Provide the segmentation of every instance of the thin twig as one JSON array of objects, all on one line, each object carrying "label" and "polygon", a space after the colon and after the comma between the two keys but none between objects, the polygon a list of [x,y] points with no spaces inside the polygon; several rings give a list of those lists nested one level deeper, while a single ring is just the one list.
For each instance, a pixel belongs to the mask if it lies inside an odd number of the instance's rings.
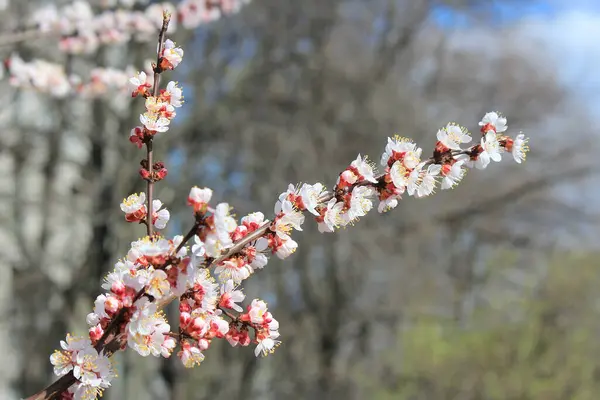
[{"label": "thin twig", "polygon": [[[153,236],[153,212],[152,208],[154,184],[153,171],[153,137],[149,137],[146,143],[148,167],[149,176],[147,182],[147,213],[148,217],[147,232],[148,236]],[[153,89],[152,93],[153,97],[157,97],[159,93],[160,77],[162,70],[160,66],[165,39],[165,35],[167,31],[171,16],[170,13],[163,12],[163,21],[161,29],[159,33],[158,41],[157,60],[156,66],[154,69],[154,76]]]}]

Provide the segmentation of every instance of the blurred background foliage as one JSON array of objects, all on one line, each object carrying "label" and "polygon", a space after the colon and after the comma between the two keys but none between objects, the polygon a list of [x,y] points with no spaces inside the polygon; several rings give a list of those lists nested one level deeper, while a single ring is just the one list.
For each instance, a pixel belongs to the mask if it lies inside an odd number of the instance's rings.
[{"label": "blurred background foliage", "polygon": [[[531,139],[532,151],[525,166],[507,162],[469,173],[459,188],[422,200],[407,199],[389,215],[370,214],[353,228],[322,236],[310,222],[296,237],[300,250],[284,263],[274,260],[245,284],[247,298],[263,297],[281,324],[283,344],[272,357],[256,360],[252,351],[214,342],[202,367],[187,371],[174,360],[146,359],[130,352],[117,356],[119,378],[104,397],[108,399],[474,399],[596,399],[599,373],[598,218],[597,167],[597,73],[585,43],[596,31],[586,31],[600,16],[593,2],[523,1],[446,0],[255,0],[237,14],[191,31],[179,28],[172,38],[185,49],[185,60],[172,77],[183,85],[186,102],[169,132],[157,138],[154,157],[166,161],[170,176],[157,186],[157,196],[173,211],[168,236],[185,231],[192,221],[184,202],[191,185],[213,187],[216,201],[228,201],[240,215],[259,210],[269,216],[277,196],[291,183],[320,181],[331,187],[339,174],[359,152],[378,161],[389,135],[413,137],[426,153],[434,146],[436,130],[453,120],[477,132],[477,121],[488,111],[497,110],[508,116],[509,133],[525,132]],[[0,398],[18,398],[39,390],[53,378],[48,357],[67,331],[85,334],[85,320],[105,274],[144,230],[126,224],[117,206],[123,197],[144,189],[137,172],[142,154],[126,140],[144,106],[119,93],[92,100],[74,96],[59,100],[11,87],[3,80],[0,145],[0,271],[0,349],[6,360],[0,368]],[[134,43],[101,48],[96,54],[68,58],[57,50],[56,38],[43,37],[0,47],[3,58],[17,51],[24,59],[46,58],[84,74],[96,65],[124,68],[131,64],[140,68],[155,50],[155,43]],[[41,1],[11,1],[3,13],[2,35],[18,30]]]},{"label": "blurred background foliage", "polygon": [[[594,254],[576,255],[557,254],[553,257],[543,284],[515,299],[495,298],[489,300],[493,307],[481,305],[474,311],[466,327],[451,319],[424,316],[419,312],[415,313],[400,334],[396,345],[382,355],[383,364],[382,381],[372,387],[374,398],[391,399],[595,399],[600,388],[598,382],[599,369],[597,336],[599,325],[597,317],[599,306],[597,297],[598,275]],[[575,267],[577,271],[570,270],[567,265]]]}]

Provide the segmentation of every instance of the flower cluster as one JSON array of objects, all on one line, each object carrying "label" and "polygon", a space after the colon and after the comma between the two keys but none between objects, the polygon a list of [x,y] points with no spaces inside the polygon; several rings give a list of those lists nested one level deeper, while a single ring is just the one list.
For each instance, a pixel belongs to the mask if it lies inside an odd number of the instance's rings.
[{"label": "flower cluster", "polygon": [[[187,249],[181,245],[183,237],[179,236],[169,240],[157,236],[144,238],[132,243],[125,259],[116,263],[115,268],[106,278],[102,287],[108,292],[98,296],[94,304],[93,312],[87,315],[87,321],[90,326],[89,335],[94,346],[107,337],[107,332],[128,345],[144,356],[151,354],[157,356],[162,355],[166,357],[171,354],[176,342],[168,335],[170,327],[164,316],[157,308],[155,301],[163,299],[176,293],[183,293],[184,289],[179,288],[187,278],[189,259],[186,255]],[[119,325],[114,327],[110,324],[119,319]]]},{"label": "flower cluster", "polygon": [[[182,90],[178,83],[173,81],[169,82],[165,89],[161,89],[156,96],[151,93],[151,89],[153,85],[149,80],[147,74],[143,71],[138,73],[130,79],[130,83],[133,89],[132,93],[132,97],[141,96],[145,97],[145,102],[146,112],[140,115],[140,122],[144,125],[133,128],[130,134],[130,141],[135,144],[140,148],[144,142],[158,133],[168,131],[171,120],[176,116],[175,108],[182,107],[183,101]],[[183,51],[174,44],[171,40],[166,40],[164,48],[160,57],[161,62],[159,71],[161,72],[167,69],[173,69],[181,62],[183,55]]]},{"label": "flower cluster", "polygon": [[115,374],[114,370],[110,361],[103,352],[98,352],[92,345],[91,341],[86,338],[80,338],[67,335],[66,341],[61,341],[61,346],[62,350],[56,350],[50,357],[50,361],[54,367],[54,371],[57,376],[63,376],[72,371],[74,377],[78,380],[78,384],[72,386],[69,391],[75,398],[82,399],[93,399],[100,395],[104,389],[110,386],[110,383]]},{"label": "flower cluster", "polygon": [[[241,312],[242,308],[237,304],[246,298],[233,279],[223,280],[223,274],[215,270],[215,275],[219,275],[218,281],[212,277],[206,266],[204,256],[188,257],[188,250],[183,244],[183,236],[177,236],[170,240],[157,236],[140,239],[133,243],[125,259],[116,263],[114,270],[108,274],[102,286],[107,292],[98,296],[94,304],[93,312],[87,315],[91,344],[97,345],[110,335],[118,340],[121,347],[127,345],[143,356],[151,355],[169,357],[177,344],[176,339],[180,340],[181,350],[178,354],[186,368],[200,363],[204,358],[203,354],[214,338],[225,338],[233,345],[248,345],[253,342],[257,344],[256,355],[272,349],[276,343],[278,324],[267,310],[265,303],[255,300],[248,308],[248,313],[234,316],[231,311]],[[174,297],[180,298],[179,334],[170,332],[170,325],[156,304]],[[205,224],[198,231],[214,229],[216,215],[204,217]],[[250,329],[254,330],[254,341],[247,335]],[[198,252],[198,243],[192,247]],[[253,223],[246,221],[245,227]],[[203,246],[201,253],[207,254]],[[118,326],[111,325],[118,320]]]},{"label": "flower cluster", "polygon": [[18,55],[14,54],[4,62],[9,78],[9,82],[12,86],[35,90],[46,93],[58,98],[62,98],[68,95],[72,90],[72,84],[62,65],[52,63],[41,60],[34,60],[30,62],[24,62]]},{"label": "flower cluster", "polygon": [[279,336],[279,324],[268,311],[267,304],[261,300],[255,299],[247,308],[247,313],[243,314],[238,318],[242,326],[233,325],[228,335],[228,341],[234,346],[238,344],[244,345],[248,341],[247,336],[247,325],[251,326],[255,331],[255,339],[257,343],[255,350],[256,357],[261,354],[266,355],[273,352],[275,347],[279,345],[280,341],[276,340]]},{"label": "flower cluster", "polygon": [[[201,25],[238,12],[250,0],[184,0],[175,7],[169,3],[152,3],[144,10],[131,10],[132,6],[147,4],[148,0],[103,0],[102,7],[115,9],[95,13],[89,2],[78,0],[59,8],[53,3],[37,9],[30,19],[30,23],[43,35],[54,33],[60,35],[59,50],[68,54],[90,54],[96,52],[101,45],[123,44],[134,40],[144,42],[154,39],[157,29],[161,27],[163,10],[178,16],[169,26],[169,32],[175,31],[177,20],[185,29],[194,29]],[[35,90],[60,98],[73,94],[78,94],[89,98],[127,89],[127,80],[131,75],[129,68],[124,71],[112,68],[96,68],[86,78],[73,74],[67,75],[62,65],[42,60],[32,60],[26,63],[17,55],[12,55],[5,63],[11,85],[22,88]],[[180,49],[168,49],[168,42],[164,67],[172,69],[182,59],[177,53]]]},{"label": "flower cluster", "polygon": [[[132,96],[145,98],[146,112],[139,117],[143,125],[133,129],[129,140],[141,148],[146,144],[147,158],[142,161],[141,175],[147,185],[147,192],[129,195],[120,205],[126,221],[146,224],[147,236],[132,243],[126,255],[107,276],[102,287],[107,291],[96,298],[92,312],[87,316],[89,339],[75,339],[69,336],[51,358],[57,375],[63,376],[72,371],[77,383],[67,390],[74,398],[93,399],[108,385],[114,374],[107,357],[117,350],[130,347],[142,356],[169,357],[179,344],[177,355],[185,367],[192,367],[204,361],[204,353],[215,339],[225,339],[233,346],[248,346],[255,343],[255,356],[271,354],[279,344],[279,324],[264,301],[255,298],[244,310],[240,303],[246,299],[240,285],[253,274],[267,265],[269,254],[284,259],[292,255],[299,245],[292,238],[293,231],[301,231],[306,212],[312,214],[321,232],[331,232],[354,223],[374,208],[373,201],[379,199],[379,213],[395,208],[404,193],[419,198],[433,194],[439,184],[443,190],[452,188],[460,182],[469,168],[482,169],[500,160],[503,153],[510,152],[517,163],[524,161],[528,149],[527,140],[522,133],[515,138],[506,136],[507,120],[496,112],[487,113],[480,122],[481,138],[472,147],[462,148],[473,139],[466,129],[455,124],[449,124],[437,132],[437,141],[431,157],[423,159],[423,151],[411,140],[399,137],[389,138],[381,158],[382,174],[377,173],[374,164],[361,154],[341,172],[333,189],[328,192],[322,183],[291,185],[275,201],[273,220],[267,220],[262,212],[250,213],[237,221],[228,203],[212,203],[213,191],[209,188],[192,187],[186,200],[193,214],[193,226],[186,235],[168,239],[154,232],[153,228],[164,229],[170,215],[159,200],[153,198],[153,184],[167,176],[163,162],[152,163],[152,146],[156,134],[167,130],[177,107],[182,106],[182,89],[174,82],[169,82],[164,90],[159,88],[159,74],[176,67],[182,61],[183,51],[168,40],[159,44],[153,81],[142,71],[129,80],[133,87]],[[174,333],[161,308],[175,299],[179,299],[179,329]],[[166,12],[160,38],[164,35],[170,16]]]},{"label": "flower cluster", "polygon": [[[61,36],[59,47],[62,52],[73,54],[89,54],[94,52],[102,45],[121,44],[133,40],[146,42],[154,38],[155,31],[162,25],[162,14],[165,10],[177,16],[177,20],[170,24],[169,33],[176,31],[177,21],[186,29],[194,29],[203,24],[217,20],[224,16],[238,12],[250,0],[185,0],[179,3],[176,7],[169,3],[155,3],[150,5],[144,10],[131,10],[136,2],[132,0],[118,1],[107,1],[102,5],[107,8],[111,7],[115,9],[106,9],[96,14],[88,1],[77,0],[60,8],[53,4],[47,5],[38,9],[30,18],[31,24],[43,34],[56,33]],[[147,1],[139,1],[136,3],[147,3]]]},{"label": "flower cluster", "polygon": [[198,228],[194,237],[195,243],[192,247],[193,257],[192,261],[194,265],[202,266],[216,259],[215,272],[219,279],[220,283],[225,284],[229,280],[238,284],[251,275],[255,270],[263,268],[267,262],[267,258],[263,252],[267,247],[267,241],[262,239],[247,245],[240,254],[219,260],[224,251],[233,247],[235,241],[245,238],[267,222],[262,213],[256,212],[242,218],[239,226],[230,213],[230,206],[226,203],[221,203],[212,208],[209,204],[212,194],[212,189],[193,187],[188,197],[188,204],[193,207],[195,217],[198,222]]},{"label": "flower cluster", "polygon": [[129,86],[129,77],[132,73],[132,67],[122,70],[111,68],[95,68],[90,71],[89,77],[85,78],[75,74],[67,75],[63,65],[36,59],[26,62],[14,53],[4,63],[9,79],[9,83],[13,86],[25,89],[29,89],[48,94],[54,97],[62,98],[75,93],[87,98],[93,98],[116,92],[125,92]]}]

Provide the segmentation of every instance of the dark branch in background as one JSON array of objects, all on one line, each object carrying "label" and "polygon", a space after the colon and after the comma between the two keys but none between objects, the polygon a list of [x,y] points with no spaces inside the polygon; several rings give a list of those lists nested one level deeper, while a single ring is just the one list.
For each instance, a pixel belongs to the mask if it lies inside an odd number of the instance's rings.
[{"label": "dark branch in background", "polygon": [[558,182],[563,183],[575,179],[581,178],[599,171],[591,166],[583,166],[575,168],[566,170],[553,174],[548,174],[532,181],[522,183],[511,190],[494,198],[479,202],[464,209],[451,212],[437,218],[438,221],[445,223],[470,218],[480,214],[490,212],[527,195],[552,186]]}]

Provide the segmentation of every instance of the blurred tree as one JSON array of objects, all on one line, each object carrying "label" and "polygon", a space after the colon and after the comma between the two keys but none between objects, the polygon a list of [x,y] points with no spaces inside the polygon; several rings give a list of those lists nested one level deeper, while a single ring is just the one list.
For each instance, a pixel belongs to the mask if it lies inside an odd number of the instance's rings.
[{"label": "blurred tree", "polygon": [[[379,380],[364,382],[378,395],[373,398],[416,399],[594,399],[599,389],[597,375],[600,368],[598,357],[600,349],[595,339],[599,327],[597,286],[600,282],[597,272],[596,254],[556,254],[545,276],[533,287],[508,301],[505,294],[500,298],[490,300],[490,304],[477,307],[467,327],[460,326],[454,320],[415,314],[402,333],[395,350],[390,349],[381,357],[388,360]],[[491,279],[503,279],[504,272],[501,268]],[[496,267],[502,267],[509,259],[502,257]]]},{"label": "blurred tree", "polygon": [[[487,110],[498,109],[508,117],[510,127],[531,131],[544,127],[544,140],[557,144],[534,152],[525,171],[502,166],[484,176],[474,173],[450,195],[404,203],[384,220],[374,214],[362,220],[356,229],[322,237],[312,226],[299,238],[300,250],[283,266],[275,262],[248,283],[248,295],[266,292],[281,326],[284,344],[274,357],[257,362],[251,351],[214,346],[201,369],[184,372],[175,360],[161,363],[130,354],[120,357],[120,379],[110,398],[369,398],[367,379],[383,384],[382,394],[450,398],[475,381],[475,392],[493,395],[494,379],[512,377],[503,359],[494,360],[493,347],[478,353],[502,365],[493,379],[465,373],[463,382],[455,378],[449,362],[472,363],[472,348],[505,336],[515,340],[537,340],[540,326],[506,325],[506,331],[478,335],[464,330],[480,320],[478,311],[493,272],[484,262],[497,248],[514,247],[533,259],[556,237],[546,235],[548,214],[554,217],[553,225],[575,225],[588,218],[554,197],[555,185],[590,174],[591,165],[556,155],[567,127],[586,125],[587,115],[558,82],[555,66],[542,49],[511,25],[490,25],[482,13],[484,2],[452,2],[462,13],[476,16],[462,29],[443,26],[435,17],[441,3],[427,0],[322,1],[262,0],[251,4],[240,13],[194,32],[178,32],[173,38],[186,49],[187,69],[180,78],[186,90],[185,122],[157,141],[158,158],[166,160],[171,173],[156,195],[173,210],[172,233],[185,229],[190,218],[181,201],[192,185],[212,186],[218,199],[228,201],[240,214],[261,209],[268,216],[277,196],[291,182],[323,182],[331,187],[340,171],[359,153],[372,155],[376,162],[388,136],[396,133],[413,138],[427,151],[435,142],[435,131],[450,118],[477,130],[475,122]],[[88,101],[73,97],[58,103],[42,96],[6,89],[1,94],[7,107],[0,117],[6,127],[0,149],[7,171],[2,180],[2,235],[7,244],[0,260],[7,300],[0,312],[15,315],[3,328],[0,346],[15,358],[18,372],[0,377],[0,387],[13,386],[19,396],[41,387],[49,377],[48,355],[69,328],[83,329],[84,316],[98,292],[100,279],[142,231],[124,225],[116,207],[121,198],[140,189],[132,148],[125,140],[140,111],[111,98]],[[104,49],[96,55],[75,59],[63,57],[45,39],[5,50],[46,57],[88,70],[95,65],[140,66],[153,47],[133,43]],[[401,331],[408,331],[398,365],[407,366],[417,381],[403,381],[404,371],[379,372],[386,353]],[[447,369],[419,359],[416,349],[427,350],[419,335],[430,338]],[[413,312],[443,316],[445,323],[414,320]],[[581,143],[589,133],[569,128],[571,143]],[[6,14],[13,16],[26,15],[19,1]],[[524,398],[552,398],[517,391]],[[523,308],[536,316],[541,307]],[[545,364],[540,357],[527,363]]]}]

